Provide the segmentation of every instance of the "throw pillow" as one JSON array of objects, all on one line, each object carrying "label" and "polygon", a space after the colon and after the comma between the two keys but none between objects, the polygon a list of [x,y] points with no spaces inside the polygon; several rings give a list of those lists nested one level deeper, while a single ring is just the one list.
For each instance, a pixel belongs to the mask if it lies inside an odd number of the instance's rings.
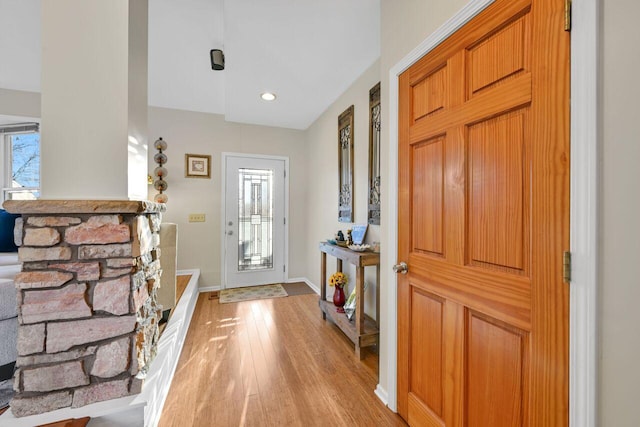
[{"label": "throw pillow", "polygon": [[3,209],[0,209],[0,252],[16,252],[18,249],[14,241],[14,231],[16,217],[17,218],[21,216],[18,214],[12,214]]}]

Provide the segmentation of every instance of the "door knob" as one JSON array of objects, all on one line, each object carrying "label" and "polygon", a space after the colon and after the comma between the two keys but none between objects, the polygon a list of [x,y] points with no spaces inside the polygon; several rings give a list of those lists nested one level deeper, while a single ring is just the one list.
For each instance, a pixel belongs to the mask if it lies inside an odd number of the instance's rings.
[{"label": "door knob", "polygon": [[404,262],[400,262],[400,263],[393,266],[393,268],[394,272],[398,273],[407,274],[408,270],[408,265]]}]

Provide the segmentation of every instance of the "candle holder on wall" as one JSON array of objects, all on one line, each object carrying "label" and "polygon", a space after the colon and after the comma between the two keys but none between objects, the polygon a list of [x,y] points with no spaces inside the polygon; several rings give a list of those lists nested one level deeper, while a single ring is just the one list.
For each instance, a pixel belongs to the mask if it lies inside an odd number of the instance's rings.
[{"label": "candle holder on wall", "polygon": [[158,165],[154,170],[154,175],[156,178],[153,183],[154,188],[160,192],[154,196],[154,201],[160,203],[167,203],[169,197],[164,192],[168,188],[168,184],[165,179],[168,173],[166,168],[163,166],[167,161],[167,156],[162,152],[167,149],[167,144],[161,136],[159,139],[155,141],[154,146],[158,151],[154,156],[154,160]]}]

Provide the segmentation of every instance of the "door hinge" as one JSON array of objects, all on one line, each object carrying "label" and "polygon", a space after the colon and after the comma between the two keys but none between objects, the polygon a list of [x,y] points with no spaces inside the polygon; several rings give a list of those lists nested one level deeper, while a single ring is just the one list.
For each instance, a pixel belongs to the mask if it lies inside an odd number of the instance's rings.
[{"label": "door hinge", "polygon": [[282,171],[284,172],[284,178],[286,178],[286,170]]},{"label": "door hinge", "polygon": [[564,21],[564,30],[568,32],[570,32],[572,27],[572,0],[565,0]]},{"label": "door hinge", "polygon": [[283,265],[283,272],[286,272],[286,265]]},{"label": "door hinge", "polygon": [[563,282],[567,283],[571,283],[572,263],[571,252],[567,251],[566,250],[563,254]]},{"label": "door hinge", "polygon": [[286,225],[286,218],[283,218],[283,224]]}]

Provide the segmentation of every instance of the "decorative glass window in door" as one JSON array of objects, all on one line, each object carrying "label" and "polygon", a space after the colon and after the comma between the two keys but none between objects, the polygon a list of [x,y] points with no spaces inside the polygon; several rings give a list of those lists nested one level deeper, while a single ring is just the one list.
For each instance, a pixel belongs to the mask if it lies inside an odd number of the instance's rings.
[{"label": "decorative glass window in door", "polygon": [[273,171],[257,169],[239,169],[239,176],[238,244],[238,271],[247,271],[273,269]]}]

